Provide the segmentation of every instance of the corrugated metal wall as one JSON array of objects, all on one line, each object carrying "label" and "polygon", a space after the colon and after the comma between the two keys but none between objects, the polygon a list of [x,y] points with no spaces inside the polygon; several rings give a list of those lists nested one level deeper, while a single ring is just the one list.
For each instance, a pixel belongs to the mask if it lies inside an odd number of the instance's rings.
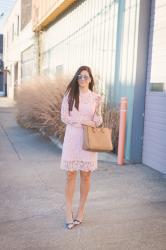
[{"label": "corrugated metal wall", "polygon": [[150,31],[149,52],[149,59],[148,66],[147,85],[146,98],[145,115],[144,137],[143,148],[143,163],[160,171],[166,173],[166,68],[166,5],[166,0],[152,0],[151,23]]},{"label": "corrugated metal wall", "polygon": [[82,1],[79,1],[71,8],[67,11],[53,24],[43,33],[43,62],[42,67],[44,72],[47,72],[52,75],[56,73],[56,67],[59,66],[63,67],[64,72],[73,74],[80,65],[88,65],[92,68],[94,73],[100,77],[100,82],[104,91],[108,101],[115,104],[119,104],[120,98],[122,96],[127,96],[129,101],[129,106],[127,124],[127,129],[126,158],[130,159],[131,136],[133,101],[137,55],[137,49],[139,18],[139,10],[140,0],[105,0],[101,1],[91,0],[86,0]]},{"label": "corrugated metal wall", "polygon": [[92,67],[94,72],[101,77],[101,80],[104,87],[113,83],[114,79],[115,58],[116,44],[116,37],[118,13],[118,5],[117,1],[100,1],[92,0],[90,1],[82,1],[82,3],[77,3],[73,8],[66,12],[62,18],[61,18],[45,32],[44,37],[45,54],[44,57],[44,67],[48,67],[50,73],[55,73],[56,65],[63,65],[65,73],[74,73],[79,65],[88,65]]}]

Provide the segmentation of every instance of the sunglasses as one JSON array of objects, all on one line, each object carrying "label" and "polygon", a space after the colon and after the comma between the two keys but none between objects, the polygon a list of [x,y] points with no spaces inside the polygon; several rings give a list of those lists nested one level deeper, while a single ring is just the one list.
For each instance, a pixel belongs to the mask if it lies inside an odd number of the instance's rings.
[{"label": "sunglasses", "polygon": [[86,75],[78,75],[77,78],[78,80],[82,80],[80,79],[84,80],[88,80],[90,77]]}]

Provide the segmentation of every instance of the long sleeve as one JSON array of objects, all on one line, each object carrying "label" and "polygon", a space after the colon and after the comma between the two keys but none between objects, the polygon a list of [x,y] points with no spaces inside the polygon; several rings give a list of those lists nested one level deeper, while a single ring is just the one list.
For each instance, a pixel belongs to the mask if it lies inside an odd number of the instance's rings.
[{"label": "long sleeve", "polygon": [[101,111],[102,99],[100,95],[96,95],[95,99],[96,105],[96,110],[94,115],[93,120],[95,123],[96,127],[100,126],[103,122],[103,117],[102,119]]},{"label": "long sleeve", "polygon": [[69,95],[65,95],[63,98],[61,108],[61,120],[63,123],[72,125],[77,127],[81,127],[81,118],[78,111],[78,114],[74,116],[70,115],[69,114],[68,96]]}]

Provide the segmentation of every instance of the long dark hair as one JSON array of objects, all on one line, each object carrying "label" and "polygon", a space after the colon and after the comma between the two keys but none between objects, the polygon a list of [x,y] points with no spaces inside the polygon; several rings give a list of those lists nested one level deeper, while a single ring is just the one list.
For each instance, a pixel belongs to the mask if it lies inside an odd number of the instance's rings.
[{"label": "long dark hair", "polygon": [[91,82],[89,84],[89,88],[92,92],[93,91],[94,83],[94,81],[90,67],[86,66],[83,66],[79,67],[79,68],[75,74],[73,78],[67,87],[66,92],[65,90],[65,94],[68,94],[69,111],[69,112],[72,111],[74,102],[75,104],[75,106],[78,111],[79,109],[79,87],[77,77],[83,70],[87,71],[91,79]]}]

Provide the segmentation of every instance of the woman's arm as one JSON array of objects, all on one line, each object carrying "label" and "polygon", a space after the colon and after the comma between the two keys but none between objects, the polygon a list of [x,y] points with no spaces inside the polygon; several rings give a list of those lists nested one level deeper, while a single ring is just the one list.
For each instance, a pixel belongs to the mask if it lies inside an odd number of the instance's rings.
[{"label": "woman's arm", "polygon": [[95,122],[96,127],[100,126],[103,122],[102,115],[101,116],[101,111],[102,99],[100,95],[96,95],[95,102],[96,100],[96,106],[95,113],[93,119],[94,124]]},{"label": "woman's arm", "polygon": [[69,124],[75,126],[81,126],[81,119],[79,115],[75,117],[70,116],[69,113],[68,95],[65,95],[63,98],[61,108],[61,121],[66,124]]},{"label": "woman's arm", "polygon": [[101,100],[101,96],[96,94],[95,101],[96,103],[95,112],[92,120],[82,120],[82,125],[85,125],[93,127],[97,127],[101,125],[103,121],[101,113],[101,106],[102,102]]}]

